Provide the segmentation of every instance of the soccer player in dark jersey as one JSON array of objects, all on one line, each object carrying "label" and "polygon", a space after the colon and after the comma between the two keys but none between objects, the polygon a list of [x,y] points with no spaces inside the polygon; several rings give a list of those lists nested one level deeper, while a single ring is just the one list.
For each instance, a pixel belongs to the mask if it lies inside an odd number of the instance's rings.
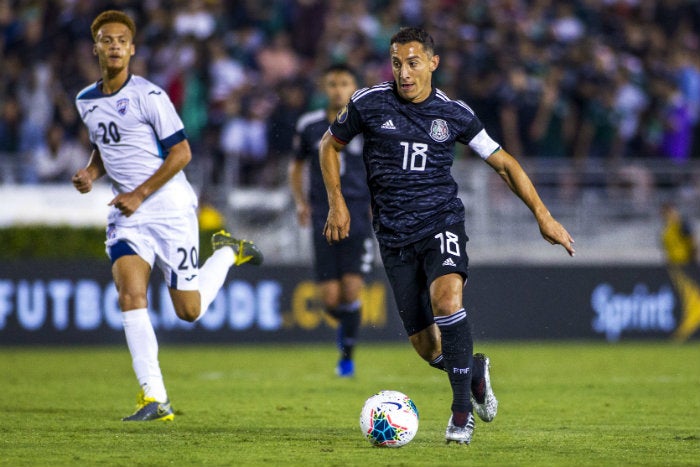
[{"label": "soccer player in dark jersey", "polygon": [[[321,139],[338,112],[345,106],[357,88],[356,80],[353,72],[347,65],[337,64],[326,69],[323,74],[323,90],[328,100],[326,108],[306,113],[301,116],[297,124],[294,145],[295,156],[289,167],[289,182],[296,204],[299,225],[306,226],[311,221],[312,228],[316,279],[320,288],[321,299],[327,313],[338,320],[338,343],[341,355],[335,372],[342,377],[354,376],[353,348],[356,342],[361,319],[360,310],[360,293],[364,283],[364,274],[370,272],[373,259],[373,244],[369,202],[370,198],[362,154],[362,136],[358,135],[349,142],[340,154],[341,159],[340,174],[343,186],[343,195],[354,221],[348,238],[334,245],[329,244],[321,234],[326,221],[328,201],[319,163],[318,150]],[[309,177],[307,190],[305,186],[304,175],[307,165]]]},{"label": "soccer player in dark jersey", "polygon": [[468,259],[466,254],[465,213],[463,204],[457,195],[458,187],[450,172],[453,161],[455,142],[466,144],[499,174],[511,189],[533,213],[543,237],[550,243],[562,245],[570,255],[574,256],[573,239],[564,227],[553,218],[537,193],[530,179],[515,159],[489,137],[479,119],[465,103],[451,99],[438,89],[432,87],[432,75],[439,63],[431,36],[421,28],[403,28],[390,39],[390,57],[394,80],[357,91],[323,137],[320,148],[321,166],[329,203],[329,209],[324,234],[329,242],[338,242],[348,236],[352,219],[341,190],[339,153],[346,143],[360,133],[364,136],[364,158],[372,201],[374,231],[378,241],[383,262],[407,334],[417,353],[430,364],[447,372],[453,395],[451,411],[445,435],[447,442],[470,443],[474,427],[473,409],[483,421],[491,421],[497,413],[497,402],[490,384],[489,359],[481,354],[472,355],[473,345],[468,315],[463,306],[463,288],[466,283]]}]

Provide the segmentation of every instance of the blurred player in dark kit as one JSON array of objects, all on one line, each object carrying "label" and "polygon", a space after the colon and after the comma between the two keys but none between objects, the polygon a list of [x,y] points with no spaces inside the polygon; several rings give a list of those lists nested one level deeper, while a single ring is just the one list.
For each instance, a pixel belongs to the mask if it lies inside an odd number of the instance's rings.
[{"label": "blurred player in dark kit", "polygon": [[[291,161],[289,171],[289,183],[295,200],[299,224],[305,226],[311,222],[313,235],[314,267],[323,305],[327,313],[338,320],[338,343],[341,355],[335,372],[342,377],[354,376],[353,352],[361,320],[361,308],[360,295],[364,282],[364,275],[370,272],[373,259],[373,244],[369,202],[370,198],[362,154],[362,137],[358,135],[349,142],[340,154],[343,194],[354,221],[348,238],[331,246],[321,234],[326,221],[328,201],[319,163],[318,150],[321,139],[338,112],[345,106],[357,88],[355,76],[351,69],[344,65],[338,64],[325,69],[322,78],[322,89],[328,100],[326,108],[306,113],[300,117],[297,125],[294,146],[295,158]],[[308,189],[305,189],[304,173],[307,166],[309,175]]]}]

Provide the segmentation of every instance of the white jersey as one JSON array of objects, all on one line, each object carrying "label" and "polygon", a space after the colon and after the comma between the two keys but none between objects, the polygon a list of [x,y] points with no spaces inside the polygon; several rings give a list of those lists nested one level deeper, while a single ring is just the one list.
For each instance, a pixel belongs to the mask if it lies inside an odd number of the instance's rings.
[{"label": "white jersey", "polygon": [[[183,124],[166,92],[161,88],[140,76],[130,75],[124,85],[115,93],[107,95],[101,91],[100,82],[95,83],[82,90],[76,97],[76,107],[89,132],[89,137],[95,148],[99,150],[104,167],[111,181],[114,194],[131,192],[151,176],[161,165],[171,147],[186,139]],[[177,216],[179,212],[193,210],[197,204],[197,198],[184,173],[181,171],[158,190],[150,195],[128,220],[136,222],[143,217],[156,217]],[[110,214],[110,221],[118,217],[120,222],[128,221],[115,207]]]}]

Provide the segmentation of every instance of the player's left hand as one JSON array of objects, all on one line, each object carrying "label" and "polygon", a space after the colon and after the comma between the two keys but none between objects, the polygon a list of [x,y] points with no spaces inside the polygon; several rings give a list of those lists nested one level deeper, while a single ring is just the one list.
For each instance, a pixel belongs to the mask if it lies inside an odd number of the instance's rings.
[{"label": "player's left hand", "polygon": [[121,213],[127,217],[131,216],[135,211],[139,208],[143,201],[143,197],[135,192],[130,192],[128,193],[122,193],[118,195],[113,199],[112,199],[108,205],[116,207]]},{"label": "player's left hand", "polygon": [[548,213],[544,218],[538,220],[540,231],[544,239],[553,245],[558,244],[563,246],[571,257],[575,256],[575,250],[573,246],[574,240],[565,228],[555,219]]}]

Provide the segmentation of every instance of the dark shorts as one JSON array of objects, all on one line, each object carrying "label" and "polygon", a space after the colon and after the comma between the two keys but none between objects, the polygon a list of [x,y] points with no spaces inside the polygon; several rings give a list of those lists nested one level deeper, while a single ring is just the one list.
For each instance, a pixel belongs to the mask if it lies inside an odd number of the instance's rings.
[{"label": "dark shorts", "polygon": [[348,238],[334,244],[329,244],[323,234],[323,229],[326,220],[326,216],[313,216],[313,240],[315,277],[318,282],[333,280],[340,280],[344,274],[358,274],[365,275],[370,273],[374,260],[374,242],[372,229],[368,216],[368,207],[363,211],[353,212],[351,207],[351,230]]},{"label": "dark shorts", "polygon": [[402,322],[408,335],[412,335],[430,326],[434,321],[429,292],[430,284],[438,277],[452,273],[459,273],[466,282],[468,271],[468,257],[466,251],[467,236],[463,224],[458,224],[434,232],[425,238],[414,243],[400,248],[389,248],[380,245],[380,251],[387,276],[392,288]]}]

